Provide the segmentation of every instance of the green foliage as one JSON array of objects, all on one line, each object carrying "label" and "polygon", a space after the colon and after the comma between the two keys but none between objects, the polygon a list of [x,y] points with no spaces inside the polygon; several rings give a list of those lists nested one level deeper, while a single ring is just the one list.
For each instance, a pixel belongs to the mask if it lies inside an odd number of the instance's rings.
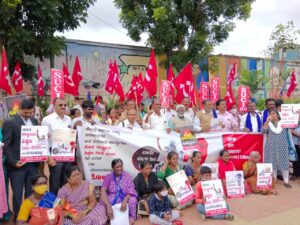
[{"label": "green foliage", "polygon": [[254,96],[255,93],[263,88],[265,83],[266,83],[270,80],[269,78],[264,76],[263,72],[260,70],[247,70],[244,68],[242,68],[241,73],[240,83],[244,85],[249,87],[252,94]]},{"label": "green foliage", "polygon": [[[24,64],[24,55],[31,55],[40,59],[51,58],[56,55],[60,54],[65,45],[65,38],[56,36],[54,32],[62,32],[68,30],[72,30],[76,28],[80,25],[80,22],[84,22],[87,15],[87,8],[97,0],[33,0],[1,0],[0,5],[0,46],[6,46],[8,58],[11,66],[10,71],[13,71],[16,60]],[[25,79],[32,79],[34,70],[33,65],[22,66],[23,72]]]},{"label": "green foliage", "polygon": [[212,0],[145,0],[141,1],[133,0],[114,0],[116,7],[121,9],[120,16],[120,20],[124,28],[128,29],[128,34],[133,41],[141,41],[141,34],[148,33],[147,45],[155,48],[157,54],[166,54],[168,60],[163,63],[166,68],[171,61],[178,71],[189,61],[196,64],[201,58],[206,57],[210,53],[214,46],[219,44],[226,39],[234,27],[233,20],[245,20],[250,16],[251,8],[251,4],[255,0],[224,0],[220,1]]},{"label": "green foliage", "polygon": [[256,106],[257,110],[261,111],[265,109],[265,99],[263,98],[260,99],[259,98],[256,104]]}]

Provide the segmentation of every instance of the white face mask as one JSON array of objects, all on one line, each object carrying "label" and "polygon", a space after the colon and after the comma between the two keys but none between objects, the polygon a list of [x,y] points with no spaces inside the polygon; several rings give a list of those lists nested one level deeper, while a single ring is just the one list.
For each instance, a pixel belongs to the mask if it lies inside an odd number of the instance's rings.
[{"label": "white face mask", "polygon": [[161,195],[164,197],[168,195],[168,191],[166,189],[165,191],[161,191]]}]

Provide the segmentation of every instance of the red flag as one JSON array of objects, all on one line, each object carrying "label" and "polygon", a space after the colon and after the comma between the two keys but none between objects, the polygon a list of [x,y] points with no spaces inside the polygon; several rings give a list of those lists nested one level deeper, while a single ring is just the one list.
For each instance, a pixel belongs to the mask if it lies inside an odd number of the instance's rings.
[{"label": "red flag", "polygon": [[211,84],[210,82],[211,89],[210,96],[211,100],[214,104],[216,103],[219,98],[220,100],[220,78],[218,77],[212,77],[211,80]]},{"label": "red flag", "polygon": [[132,100],[136,101],[137,106],[143,99],[144,86],[143,85],[142,75],[140,71],[140,73],[138,77],[134,75],[133,75],[130,88],[129,89],[127,93],[126,92],[126,97],[128,100]]},{"label": "red flag", "polygon": [[18,61],[15,67],[15,70],[12,77],[12,82],[15,89],[17,93],[21,92],[23,89],[23,79],[22,77],[20,64]]},{"label": "red flag", "polygon": [[96,104],[98,106],[100,106],[101,102],[101,98],[100,98],[99,94],[97,95]]},{"label": "red flag", "polygon": [[72,78],[70,75],[70,74],[66,65],[63,63],[64,82],[64,92],[70,94],[74,96],[77,96],[78,92],[77,88],[76,88]]},{"label": "red flag", "polygon": [[108,92],[112,95],[114,91],[114,85],[112,71],[112,64],[110,60],[109,65],[109,67],[106,80],[105,89]]},{"label": "red flag", "polygon": [[2,62],[1,66],[0,81],[0,88],[2,89],[10,95],[12,94],[11,88],[10,85],[9,67],[8,65],[6,53],[5,49],[3,47],[2,52]]},{"label": "red flag", "polygon": [[203,82],[203,80],[200,84],[199,97],[200,102],[200,106],[201,110],[203,108],[202,103],[203,100],[206,100],[210,98],[210,87],[209,82]]},{"label": "red flag", "polygon": [[226,103],[226,106],[228,111],[231,110],[234,105],[236,105],[236,104],[233,91],[232,88],[232,84],[235,78],[236,74],[236,63],[234,63],[234,64],[230,71],[227,82],[226,89],[226,95],[224,99]]},{"label": "red flag", "polygon": [[150,56],[149,63],[148,61],[148,66],[146,71],[146,75],[143,83],[148,93],[150,98],[151,98],[156,94],[157,90],[157,80],[158,74],[157,69],[155,56],[154,49],[152,49]]},{"label": "red flag", "polygon": [[287,92],[287,96],[290,97],[292,93],[295,89],[297,85],[296,76],[295,69],[293,69],[290,79],[290,85]]},{"label": "red flag", "polygon": [[42,73],[39,63],[38,66],[38,86],[37,84],[38,88],[38,95],[40,96],[44,96],[44,82],[42,77]]},{"label": "red flag", "polygon": [[173,67],[171,63],[168,71],[167,80],[171,82],[170,85],[170,101],[173,102],[174,102],[174,93],[175,87],[173,81],[175,77],[172,67]]},{"label": "red flag", "polygon": [[250,101],[250,90],[248,86],[240,86],[238,89],[238,112],[247,112],[248,110],[248,104]]},{"label": "red flag", "polygon": [[192,105],[196,106],[195,105],[195,101],[193,76],[192,73],[192,64],[190,63],[188,63],[178,75],[174,80],[174,85],[177,90],[177,93],[175,98],[177,103],[180,104],[182,101],[184,97],[189,97],[191,101]]},{"label": "red flag", "polygon": [[82,79],[82,76],[80,64],[78,56],[76,56],[75,65],[74,63],[74,68],[72,76],[72,79],[74,83],[76,90],[76,95],[74,96],[78,96],[79,94],[79,86]]},{"label": "red flag", "polygon": [[121,102],[123,102],[125,99],[125,97],[122,85],[120,81],[120,76],[118,68],[116,61],[117,60],[114,60],[113,69],[113,79],[115,92],[119,97]]}]

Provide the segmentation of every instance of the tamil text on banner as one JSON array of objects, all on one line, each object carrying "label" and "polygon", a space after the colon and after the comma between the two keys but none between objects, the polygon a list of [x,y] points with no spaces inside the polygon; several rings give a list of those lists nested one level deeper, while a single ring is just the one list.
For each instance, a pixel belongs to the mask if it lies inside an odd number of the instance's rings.
[{"label": "tamil text on banner", "polygon": [[58,97],[59,98],[63,98],[64,96],[64,74],[62,70],[52,69],[51,70],[51,101],[52,103],[54,99]]},{"label": "tamil text on banner", "polygon": [[281,126],[284,128],[296,128],[298,125],[299,120],[300,104],[282,104],[281,109]]},{"label": "tamil text on banner", "polygon": [[272,183],[273,169],[272,164],[268,163],[258,163],[256,164],[257,168],[257,189],[260,190],[268,190],[272,189]]},{"label": "tamil text on banner", "polygon": [[65,162],[70,161],[74,161],[75,157],[75,152],[76,134],[76,130],[71,129],[67,128],[63,128],[61,129],[57,129],[53,130],[52,139],[51,138],[52,145],[51,154],[52,158],[56,161]]},{"label": "tamil text on banner", "polygon": [[22,94],[22,95],[9,96],[4,98],[5,103],[8,113],[9,116],[13,116],[14,115],[19,111],[20,105],[20,104],[22,100],[27,98],[26,95]]},{"label": "tamil text on banner", "polygon": [[206,166],[210,168],[212,172],[211,176],[212,180],[217,180],[218,178],[218,172],[219,168],[218,163],[204,163],[200,166],[204,167],[202,166]]},{"label": "tamil text on banner", "polygon": [[223,187],[220,179],[216,180],[204,181],[201,182],[203,192],[203,196],[206,200],[205,205],[205,212],[206,216],[212,216],[222,214],[226,214],[227,212],[227,208],[226,203],[224,199],[224,194]]},{"label": "tamil text on banner", "polygon": [[[184,160],[186,153],[183,147],[179,133],[172,132],[168,134],[162,131],[153,130],[137,131],[125,128],[105,125],[100,126],[86,127],[78,127],[78,141],[83,162],[85,177],[95,185],[97,186],[101,185],[106,174],[111,173],[111,161],[116,158],[122,158],[126,171],[130,173],[132,177],[136,176],[139,171],[139,163],[147,159],[154,164],[154,171],[163,164],[168,152],[173,151],[177,152],[181,164],[186,164]],[[245,145],[245,147],[241,148],[233,154],[235,164],[238,170],[242,170],[242,165],[248,158],[249,154],[252,150],[251,146],[254,145],[256,150],[263,156],[263,146],[260,137],[263,134],[242,133],[228,134],[218,133],[204,133],[200,134],[196,134],[196,140],[198,145],[198,149],[202,154],[203,163],[215,163],[218,159],[220,151],[224,149],[223,140],[223,135],[241,135],[236,141],[236,147]],[[245,142],[245,138],[251,140],[250,142]],[[238,143],[241,141],[246,143]]]},{"label": "tamil text on banner", "polygon": [[182,170],[181,170],[176,173],[168,177],[167,178],[168,183],[170,186],[180,205],[183,205],[188,202],[194,199],[195,198],[195,194],[192,188],[184,171]]},{"label": "tamil text on banner", "polygon": [[170,88],[171,82],[167,80],[161,80],[160,87],[160,97],[161,107],[164,108],[169,108],[170,102]]},{"label": "tamil text on banner", "polygon": [[211,80],[210,88],[211,86],[210,93],[210,98],[213,103],[216,103],[220,98],[220,78],[216,77],[212,77]]},{"label": "tamil text on banner", "polygon": [[250,90],[248,86],[240,86],[238,89],[238,111],[241,112],[247,112],[248,110],[248,104],[250,101]]},{"label": "tamil text on banner", "polygon": [[238,198],[245,197],[244,177],[243,172],[243,171],[228,171],[225,173],[226,177],[226,181],[227,197],[230,198]]},{"label": "tamil text on banner", "polygon": [[22,126],[21,129],[21,135],[20,156],[20,160],[22,163],[25,162],[37,162],[46,161],[48,158],[48,127],[46,126]]}]

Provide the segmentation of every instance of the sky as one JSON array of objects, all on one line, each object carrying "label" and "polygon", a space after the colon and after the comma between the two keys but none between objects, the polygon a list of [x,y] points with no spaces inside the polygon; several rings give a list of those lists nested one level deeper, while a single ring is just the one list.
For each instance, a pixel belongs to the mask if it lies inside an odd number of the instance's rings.
[{"label": "sky", "polygon": [[[300,30],[300,18],[299,14],[300,10],[300,0],[288,0],[284,1],[280,0],[256,0],[252,5],[251,17],[245,21],[236,21],[236,26],[233,32],[229,33],[229,38],[219,45],[215,47],[213,53],[215,54],[236,55],[243,56],[262,57],[264,56],[263,51],[266,49],[270,42],[269,40],[271,32],[274,30],[276,25],[280,24],[286,24],[290,20],[294,21],[295,27]],[[66,38],[90,41],[121,44],[132,45],[145,46],[147,35],[142,35],[142,40],[138,43],[134,42],[126,35],[127,33],[126,29],[124,29],[119,21],[119,11],[114,5],[112,0],[98,0],[95,4],[88,9],[88,14],[87,23],[81,23],[80,27],[73,31],[66,32],[63,34]]]}]

